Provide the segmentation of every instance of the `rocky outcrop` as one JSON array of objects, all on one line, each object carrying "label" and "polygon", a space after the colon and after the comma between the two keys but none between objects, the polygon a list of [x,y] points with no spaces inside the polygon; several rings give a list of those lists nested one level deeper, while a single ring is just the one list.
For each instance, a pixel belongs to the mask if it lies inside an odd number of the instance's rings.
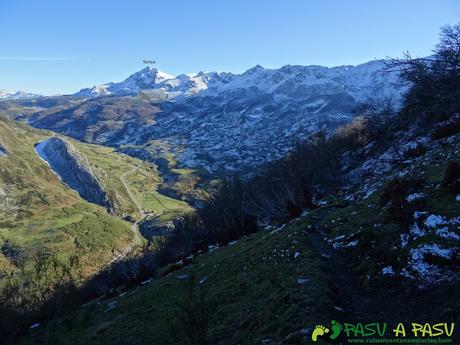
[{"label": "rocky outcrop", "polygon": [[35,149],[37,153],[42,160],[46,161],[55,174],[66,184],[72,189],[78,192],[81,197],[89,202],[97,204],[104,207],[111,208],[107,195],[103,188],[101,183],[92,171],[89,163],[86,158],[77,151],[72,145],[57,137],[54,137],[41,142],[35,145]]},{"label": "rocky outcrop", "polygon": [[179,215],[170,220],[162,220],[160,216],[155,215],[150,217],[149,217],[142,221],[139,225],[139,230],[143,237],[150,241],[152,241],[156,237],[160,237],[167,236],[171,235],[176,225],[180,223],[182,219]]}]

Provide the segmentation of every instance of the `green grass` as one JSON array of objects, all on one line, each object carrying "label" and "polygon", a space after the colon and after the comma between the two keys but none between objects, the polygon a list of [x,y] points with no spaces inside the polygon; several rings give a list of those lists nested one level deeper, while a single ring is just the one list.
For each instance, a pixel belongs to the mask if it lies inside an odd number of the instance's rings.
[{"label": "green grass", "polygon": [[[116,207],[119,214],[129,214],[137,218],[139,217],[139,211],[136,205],[131,196],[134,196],[136,202],[147,212],[158,214],[165,214],[170,213],[174,214],[187,212],[191,211],[191,207],[184,202],[160,194],[157,190],[162,183],[162,179],[155,165],[147,163],[135,158],[122,154],[115,153],[114,149],[95,145],[83,144],[76,142],[75,144],[78,148],[90,161],[95,173],[102,182],[109,194],[110,199]],[[131,192],[130,196],[124,185],[121,183],[121,179],[124,174],[124,180]]]},{"label": "green grass", "polygon": [[151,140],[141,148],[150,152],[153,157],[166,160],[168,164],[168,173],[173,177],[172,181],[165,181],[160,179],[157,186],[161,188],[166,188],[174,191],[178,198],[179,199],[185,199],[190,198],[198,200],[205,200],[209,195],[206,189],[214,177],[205,169],[201,167],[189,168],[179,168],[179,164],[176,158],[176,155],[171,152],[169,144],[161,140]]},{"label": "green grass", "polygon": [[156,167],[143,162],[137,159],[124,155],[120,155],[114,152],[114,149],[95,145],[85,144],[74,142],[79,151],[88,158],[95,174],[101,180],[105,190],[108,191],[109,199],[116,208],[118,215],[129,214],[135,217],[139,216],[138,208],[121,181],[122,176],[127,173],[124,180],[128,187],[135,196],[137,196],[136,201],[141,202],[139,195],[143,190],[155,190],[157,182],[160,180]]},{"label": "green grass", "polygon": [[[153,281],[148,287],[129,291],[122,296],[104,301],[100,304],[94,303],[64,318],[58,326],[53,341],[59,344],[118,344],[121,339],[128,344],[174,344],[168,324],[174,320],[178,307],[177,302],[183,292],[184,282],[179,282],[175,277],[186,274],[204,282],[201,287],[206,290],[208,300],[216,302],[217,310],[210,324],[210,334],[216,343],[220,340],[225,340],[227,344],[260,344],[261,339],[269,337],[277,344],[290,335],[294,344],[305,344],[307,339],[299,334],[296,341],[293,333],[303,329],[311,328],[319,322],[329,321],[333,308],[328,280],[327,268],[323,260],[312,252],[302,231],[308,225],[304,220],[286,227],[282,232],[274,234],[264,231],[242,240],[235,244],[204,255],[195,259],[193,264],[179,271]],[[41,334],[39,330],[23,343],[37,342]],[[117,307],[112,311],[104,312],[108,303],[117,300]],[[298,284],[297,278],[312,279],[306,284]],[[295,252],[301,253],[299,257],[294,259]]]},{"label": "green grass", "polygon": [[27,261],[34,254],[42,252],[72,254],[77,253],[86,264],[84,269],[91,273],[112,257],[112,250],[122,247],[131,241],[132,233],[128,224],[108,214],[104,208],[86,202],[66,186],[52,173],[47,165],[39,159],[34,150],[34,144],[49,137],[50,133],[33,129],[23,124],[0,118],[0,140],[9,152],[8,157],[0,157],[0,188],[7,196],[0,199],[0,247],[7,241],[9,245],[19,248],[21,258],[9,258],[0,253],[0,269],[14,269],[14,261],[22,258]]},{"label": "green grass", "polygon": [[143,202],[146,208],[155,212],[160,213],[166,211],[168,212],[188,211],[192,209],[184,202],[179,201],[175,199],[165,196],[157,192],[153,191],[154,192],[150,192],[144,193],[144,197]]},{"label": "green grass", "polygon": [[[83,261],[88,263],[88,271],[91,271],[109,260],[119,248],[126,246],[133,236],[128,223],[116,218],[128,214],[140,220],[139,204],[144,211],[160,215],[162,219],[167,220],[192,210],[185,202],[167,197],[156,192],[162,180],[155,166],[132,157],[114,152],[114,149],[97,145],[85,144],[69,138],[63,138],[72,145],[86,158],[88,165],[101,182],[115,211],[115,215],[109,215],[105,209],[96,205],[87,203],[62,183],[38,157],[34,150],[34,144],[51,136],[52,133],[31,128],[26,125],[0,117],[0,142],[10,153],[8,157],[0,157],[0,191],[9,196],[0,199],[0,246],[6,242],[21,249],[21,255],[29,257],[38,252],[65,253],[69,255],[76,252],[82,255]],[[0,251],[0,268],[13,269],[12,259],[5,257]]]}]

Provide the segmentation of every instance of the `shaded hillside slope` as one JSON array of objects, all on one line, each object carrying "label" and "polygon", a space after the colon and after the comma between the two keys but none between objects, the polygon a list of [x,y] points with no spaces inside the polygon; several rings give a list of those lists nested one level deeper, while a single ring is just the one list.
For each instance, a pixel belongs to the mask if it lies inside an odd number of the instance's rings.
[{"label": "shaded hillside slope", "polygon": [[[191,292],[199,296],[199,291],[207,292],[204,301],[194,300],[196,308],[205,307],[215,311],[205,315],[209,323],[208,336],[212,344],[309,344],[312,330],[318,324],[329,324],[331,319],[347,322],[385,321],[392,325],[398,322],[411,322],[415,320],[459,322],[459,282],[458,277],[460,229],[456,220],[460,214],[460,206],[455,193],[445,192],[440,188],[448,161],[460,159],[460,137],[455,135],[448,138],[433,140],[428,151],[408,159],[402,164],[394,160],[388,171],[377,170],[364,186],[360,184],[322,200],[319,208],[306,212],[299,218],[279,227],[268,227],[253,235],[219,248],[210,247],[212,252],[193,258],[190,265],[166,275],[175,265],[166,266],[156,277],[129,291],[120,286],[116,297],[97,300],[63,317],[54,329],[52,339],[60,344],[144,344],[148,342],[164,344],[184,344],[184,318],[182,298]],[[389,215],[387,206],[379,206],[389,182],[397,175],[404,176],[409,180],[418,176],[423,178],[417,186],[407,190],[407,198],[416,216],[406,228],[401,228]],[[25,345],[39,341],[43,329],[30,331],[30,336],[22,340]],[[366,157],[374,162],[389,156],[377,150]],[[195,278],[197,286],[190,291],[190,282]],[[193,309],[193,313],[199,314],[198,309]],[[407,142],[408,138],[401,138],[402,142]],[[427,253],[423,248],[433,249]]]},{"label": "shaded hillside slope", "polygon": [[[322,260],[312,252],[303,234],[305,224],[301,223],[289,227],[284,231],[271,234],[267,231],[241,240],[237,243],[197,258],[192,265],[177,272],[144,285],[139,289],[131,290],[113,299],[92,303],[80,310],[67,316],[53,333],[53,340],[60,344],[142,344],[148,343],[179,344],[175,336],[182,337],[179,323],[177,331],[170,326],[177,321],[175,315],[189,278],[195,276],[198,285],[208,293],[204,305],[215,305],[217,309],[209,314],[210,336],[216,343],[255,344],[262,340],[303,339],[314,322],[327,320],[333,311],[327,268]],[[25,343],[39,342],[41,332],[38,328]]]}]

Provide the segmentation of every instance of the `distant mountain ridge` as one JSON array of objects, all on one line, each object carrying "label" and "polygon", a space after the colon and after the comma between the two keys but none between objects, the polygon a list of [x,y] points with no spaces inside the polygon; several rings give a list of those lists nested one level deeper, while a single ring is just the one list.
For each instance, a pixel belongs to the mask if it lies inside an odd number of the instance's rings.
[{"label": "distant mountain ridge", "polygon": [[397,84],[397,73],[383,74],[383,60],[375,60],[360,65],[331,67],[317,66],[286,65],[278,69],[268,69],[258,65],[241,74],[235,74],[228,72],[200,72],[194,75],[181,74],[176,77],[152,67],[147,67],[131,75],[126,79],[120,82],[111,82],[83,89],[73,95],[87,97],[94,97],[110,95],[132,95],[142,91],[155,90],[161,90],[166,92],[170,99],[180,96],[204,95],[211,96],[226,93],[236,89],[247,89],[255,87],[266,92],[272,92],[289,97],[301,98],[310,95],[309,87],[318,86],[329,89],[331,93],[340,90],[346,92],[353,96],[355,100],[362,101],[369,97],[374,97],[382,91],[386,91],[381,96],[392,97],[399,101],[400,92],[394,92],[393,88],[389,87],[390,83]]},{"label": "distant mountain ridge", "polygon": [[26,92],[22,91],[12,91],[6,90],[2,89],[4,90],[0,90],[0,100],[15,100],[20,99],[31,98],[40,97],[40,95]]}]

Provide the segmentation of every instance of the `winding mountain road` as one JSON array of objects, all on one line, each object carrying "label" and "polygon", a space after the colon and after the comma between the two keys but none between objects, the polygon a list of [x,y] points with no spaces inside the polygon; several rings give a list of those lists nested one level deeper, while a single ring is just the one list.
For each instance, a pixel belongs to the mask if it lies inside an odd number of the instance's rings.
[{"label": "winding mountain road", "polygon": [[143,209],[142,206],[136,198],[127,184],[125,180],[126,176],[135,172],[139,169],[131,164],[132,170],[129,171],[120,176],[120,180],[123,185],[125,188],[129,196],[132,201],[136,206],[142,219],[143,218],[147,215]]},{"label": "winding mountain road", "polygon": [[139,230],[139,224],[147,215],[142,206],[136,198],[128,185],[125,180],[128,175],[133,173],[137,171],[138,167],[131,165],[132,169],[122,174],[119,178],[122,184],[126,190],[129,197],[138,209],[140,215],[140,219],[133,223],[130,228],[134,235],[133,239],[131,243],[121,250],[121,253],[114,258],[109,262],[109,265],[114,262],[118,261],[127,256],[133,251],[136,246],[142,247],[143,243],[142,236]]},{"label": "winding mountain road", "polygon": [[[122,174],[119,178],[133,204],[137,207],[140,218],[136,222],[132,224],[130,228],[134,235],[133,239],[130,244],[123,248],[118,255],[109,262],[109,265],[114,262],[118,261],[127,256],[137,247],[143,247],[143,237],[139,230],[139,223],[143,221],[149,214],[144,210],[142,204],[138,200],[131,189],[126,181],[127,176],[136,172],[140,168],[126,162],[124,163],[128,164],[132,169]],[[161,206],[165,209],[167,209],[167,206],[163,204],[159,198],[154,195],[154,197]],[[121,162],[121,158],[119,155],[119,159]]]}]

